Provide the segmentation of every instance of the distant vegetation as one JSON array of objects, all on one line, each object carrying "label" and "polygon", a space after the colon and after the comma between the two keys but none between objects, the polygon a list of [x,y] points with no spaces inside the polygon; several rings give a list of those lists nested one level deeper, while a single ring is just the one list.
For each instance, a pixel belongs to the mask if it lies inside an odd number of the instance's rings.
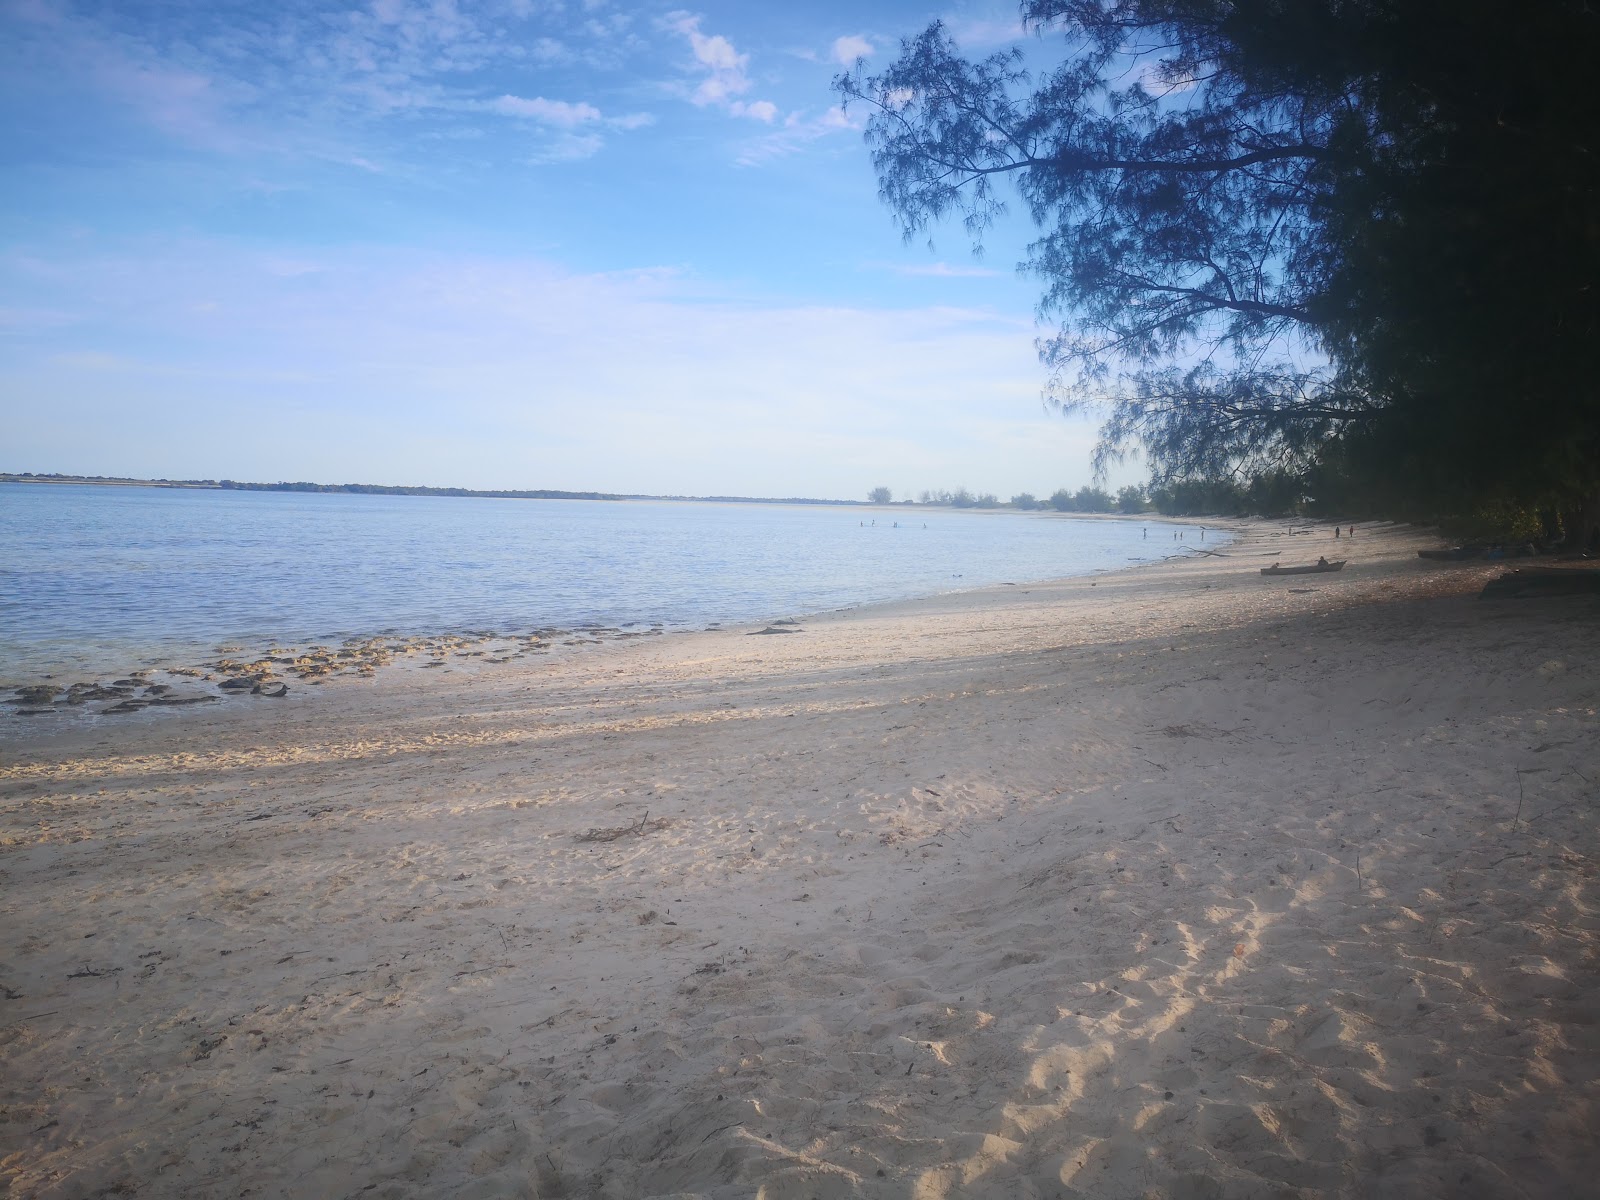
[{"label": "distant vegetation", "polygon": [[307,482],[286,482],[266,483],[205,479],[174,480],[65,475],[56,473],[42,474],[26,472],[15,474],[0,474],[0,482],[70,483],[245,491],[443,496],[466,496],[506,498],[614,500],[624,497],[600,492],[579,492],[545,489],[513,490],[484,490],[414,486],[363,484],[322,484]]},{"label": "distant vegetation", "polygon": [[[1143,487],[1133,485],[1121,488],[1115,496],[1099,488],[1084,485],[1076,491],[1061,488],[1043,501],[1026,492],[1015,495],[1007,502],[1000,501],[995,493],[974,493],[965,487],[932,489],[921,491],[915,501],[908,499],[900,503],[909,504],[941,505],[965,509],[988,509],[1009,508],[1021,511],[1053,510],[1059,512],[1100,513],[1141,513],[1149,511],[1152,506]],[[888,503],[888,489],[880,488],[870,493],[875,498],[881,491],[885,498],[879,502]]]},{"label": "distant vegetation", "polygon": [[206,479],[170,480],[23,472],[19,473],[0,473],[0,482],[139,486],[165,488],[282,492],[532,499],[563,499],[613,501],[630,500],[666,500],[690,502],[829,505],[852,505],[860,502],[841,500],[794,497],[701,496],[624,494],[546,489],[476,489],[364,484],[321,484],[305,482],[261,483]]}]

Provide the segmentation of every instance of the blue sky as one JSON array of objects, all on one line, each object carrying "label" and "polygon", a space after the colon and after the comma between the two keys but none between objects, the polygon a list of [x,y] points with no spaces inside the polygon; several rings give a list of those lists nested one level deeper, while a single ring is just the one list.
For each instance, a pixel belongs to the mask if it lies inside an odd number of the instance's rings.
[{"label": "blue sky", "polygon": [[641,6],[597,0],[396,0],[201,4],[0,1],[0,391],[0,470],[854,498],[881,483],[902,495],[937,486],[1040,493],[1088,482],[1092,427],[1045,413],[1034,347],[1036,283],[1015,273],[1028,230],[1000,229],[980,261],[956,227],[907,247],[879,202],[856,116],[839,113],[829,80],[858,55],[884,65],[900,39],[943,16],[969,52],[986,52],[1018,36],[1014,3]]}]

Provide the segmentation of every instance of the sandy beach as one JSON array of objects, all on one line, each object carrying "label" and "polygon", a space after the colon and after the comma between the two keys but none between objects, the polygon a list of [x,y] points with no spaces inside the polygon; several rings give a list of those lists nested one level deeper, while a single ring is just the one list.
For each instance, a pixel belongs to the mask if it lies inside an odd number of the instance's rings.
[{"label": "sandy beach", "polygon": [[[810,618],[757,637],[748,627],[609,643],[490,669],[467,660],[263,697],[51,729],[6,716],[0,749],[0,1178],[14,1197],[997,1197],[1560,1197],[1593,1194],[1600,1171],[1600,898],[1596,875],[1600,758],[1600,609],[1594,599],[1478,600],[1499,564],[1420,562],[1425,531],[1370,525],[1353,540],[1244,522],[1226,552],[1059,583],[1024,584]],[[1264,580],[1257,569],[1281,554],[1285,563],[1348,557],[1340,574]]]}]

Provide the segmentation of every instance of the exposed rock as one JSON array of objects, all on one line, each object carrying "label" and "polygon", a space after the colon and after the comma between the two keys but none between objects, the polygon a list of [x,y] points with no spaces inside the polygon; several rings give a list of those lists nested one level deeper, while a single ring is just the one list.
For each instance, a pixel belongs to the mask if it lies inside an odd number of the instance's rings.
[{"label": "exposed rock", "polygon": [[128,689],[109,688],[90,683],[75,683],[69,688],[65,697],[65,702],[71,705],[80,705],[91,700],[120,700],[128,697],[129,693]]},{"label": "exposed rock", "polygon": [[263,682],[252,689],[253,694],[269,697],[281,697],[287,694],[288,684],[281,682]]}]

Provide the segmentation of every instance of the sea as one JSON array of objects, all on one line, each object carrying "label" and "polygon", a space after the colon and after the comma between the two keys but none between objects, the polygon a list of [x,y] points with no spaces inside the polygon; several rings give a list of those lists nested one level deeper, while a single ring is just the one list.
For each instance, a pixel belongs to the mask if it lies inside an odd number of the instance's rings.
[{"label": "sea", "polygon": [[278,492],[59,484],[0,484],[0,679],[11,683],[67,670],[88,673],[197,661],[225,646],[332,644],[351,638],[604,627],[679,630],[770,620],[971,588],[1103,572],[1197,547],[1161,521],[1074,519],[1055,514],[927,508],[700,502],[545,500]]}]

